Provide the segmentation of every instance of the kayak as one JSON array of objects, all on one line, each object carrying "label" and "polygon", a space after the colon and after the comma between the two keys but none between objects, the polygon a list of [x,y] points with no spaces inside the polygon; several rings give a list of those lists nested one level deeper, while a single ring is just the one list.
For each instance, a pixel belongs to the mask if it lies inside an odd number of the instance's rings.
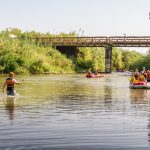
[{"label": "kayak", "polygon": [[98,75],[92,74],[90,75],[86,75],[87,78],[96,78],[105,77],[102,75]]},{"label": "kayak", "polygon": [[140,85],[136,84],[131,84],[128,86],[132,89],[150,89],[150,84],[148,84],[144,83],[143,85],[141,84],[142,85],[138,84]]}]

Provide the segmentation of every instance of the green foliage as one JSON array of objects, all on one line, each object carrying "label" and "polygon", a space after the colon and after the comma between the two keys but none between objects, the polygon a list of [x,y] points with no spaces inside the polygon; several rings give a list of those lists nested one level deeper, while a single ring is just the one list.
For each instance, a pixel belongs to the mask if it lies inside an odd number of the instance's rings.
[{"label": "green foliage", "polygon": [[77,59],[77,70],[86,69],[86,70],[90,67],[94,69],[94,70],[103,71],[104,71],[105,63],[104,59],[105,55],[105,52],[103,48],[80,48],[79,51]]},{"label": "green foliage", "polygon": [[[94,69],[92,70],[105,71],[105,49],[103,48],[80,48],[80,50],[78,54],[77,63],[77,70],[81,70],[83,69],[87,70],[90,66],[91,67]],[[132,51],[124,50],[120,48],[113,48],[112,51],[112,70],[121,69],[125,69],[129,70],[130,69],[135,69],[138,65],[139,67],[139,62],[142,66],[142,63],[141,62],[144,56],[141,54],[135,51]]]},{"label": "green foliage", "polygon": [[143,66],[144,67],[148,70],[150,70],[150,62],[149,64],[150,60],[150,54],[146,55],[148,56],[139,57],[137,60],[135,60],[133,64],[131,64],[130,68],[134,69],[139,68],[137,69],[142,70]]},{"label": "green foliage", "polygon": [[123,50],[124,49],[113,48],[112,57],[112,69],[116,70],[117,69],[133,70],[137,68],[138,68],[138,67],[141,63],[141,62],[144,57],[143,55],[135,51]]},{"label": "green foliage", "polygon": [[0,54],[0,64],[3,66],[4,70],[3,69],[4,72],[15,71],[15,70],[18,66],[17,61],[18,58],[16,54],[13,54],[11,51],[7,50],[6,51],[2,51]]},{"label": "green foliage", "polygon": [[112,53],[112,69],[114,70],[118,69],[123,68],[123,64],[122,59],[123,55],[122,54],[122,50],[117,48],[113,48]]},{"label": "green foliage", "polygon": [[81,68],[88,69],[89,67],[93,67],[93,63],[92,59],[91,52],[90,48],[80,48],[79,51],[77,59],[77,65]]},{"label": "green foliage", "polygon": [[123,58],[124,68],[129,69],[133,69],[133,70],[137,68],[141,63],[141,62],[144,57],[143,55],[135,51],[131,51],[125,50],[123,52]]},{"label": "green foliage", "polygon": [[[73,32],[68,33],[70,34],[62,33],[56,34],[56,35],[48,33],[44,34],[33,31],[29,32],[23,32],[19,29],[15,28],[8,28],[0,33],[0,72],[8,73],[9,71],[13,71],[17,73],[56,73],[70,73],[76,71],[86,71],[90,66],[94,70],[105,71],[105,48],[96,48],[98,47],[92,48],[80,48],[77,58],[72,56],[68,58],[55,49],[49,46],[44,45],[41,40],[36,40],[37,37],[51,37],[58,36],[65,37],[82,35],[83,31],[79,30],[79,33]],[[150,68],[150,52],[147,56],[143,56],[143,55],[134,51],[130,51],[117,48],[113,48],[112,53],[112,68],[113,70],[121,68],[125,69],[129,69],[142,68],[144,65],[146,68]]]},{"label": "green foliage", "polygon": [[[52,48],[53,47],[38,46],[38,44],[34,42],[31,42],[28,37],[42,36],[42,34],[34,32],[35,31],[25,33],[21,33],[21,31],[16,29],[7,29],[7,30],[0,33],[0,61],[1,69],[0,71],[4,71],[2,72],[7,73],[13,71],[17,73],[49,73],[53,72],[54,73],[73,72],[74,70],[74,65],[71,60],[67,58],[58,51]],[[21,39],[24,38],[24,40]]]}]

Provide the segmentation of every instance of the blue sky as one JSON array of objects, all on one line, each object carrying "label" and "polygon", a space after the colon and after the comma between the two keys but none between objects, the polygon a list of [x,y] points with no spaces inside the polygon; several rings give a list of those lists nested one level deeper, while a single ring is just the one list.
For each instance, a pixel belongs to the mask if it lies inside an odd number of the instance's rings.
[{"label": "blue sky", "polygon": [[63,32],[68,33],[72,31],[75,31],[81,34],[80,29],[83,31],[85,36],[104,36],[125,35],[123,34],[136,36],[141,35],[150,35],[150,22],[149,18],[150,4],[150,0],[0,0],[1,7],[0,12],[0,30],[4,30],[6,28],[11,27],[15,27],[19,28],[24,31],[29,31],[34,30],[38,32],[47,32],[56,33]]}]

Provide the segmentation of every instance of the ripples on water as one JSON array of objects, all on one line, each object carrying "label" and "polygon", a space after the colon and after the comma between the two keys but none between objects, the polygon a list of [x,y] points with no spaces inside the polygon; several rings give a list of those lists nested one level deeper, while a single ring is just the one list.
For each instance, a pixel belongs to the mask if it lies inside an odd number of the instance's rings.
[{"label": "ripples on water", "polygon": [[[21,149],[59,149],[57,148],[66,149],[89,149],[96,148],[101,149],[105,148],[120,149],[124,148],[129,149],[133,148],[138,149],[149,149],[150,131],[150,90],[141,90],[129,89],[128,77],[115,74],[104,78],[90,79],[85,78],[84,75],[58,75],[34,76],[24,77],[25,81],[23,85],[16,87],[19,95],[13,102],[3,100],[2,95],[0,101],[0,149],[14,150]],[[3,76],[0,80],[4,80]]]}]

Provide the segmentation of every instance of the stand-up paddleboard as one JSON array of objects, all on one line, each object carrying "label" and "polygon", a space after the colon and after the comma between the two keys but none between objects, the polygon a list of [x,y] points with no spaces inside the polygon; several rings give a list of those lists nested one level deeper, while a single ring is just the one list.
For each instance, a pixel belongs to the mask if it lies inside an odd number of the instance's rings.
[{"label": "stand-up paddleboard", "polygon": [[13,95],[9,95],[5,94],[3,97],[4,103],[8,105],[14,105],[17,97],[19,95],[17,94]]},{"label": "stand-up paddleboard", "polygon": [[10,100],[12,100],[16,98],[16,94],[15,96],[11,95],[7,95],[3,98]]},{"label": "stand-up paddleboard", "polygon": [[9,99],[14,98],[15,98],[19,95],[15,92],[15,94],[13,95],[7,95],[7,93],[5,94],[4,95],[5,98],[11,98]]}]

